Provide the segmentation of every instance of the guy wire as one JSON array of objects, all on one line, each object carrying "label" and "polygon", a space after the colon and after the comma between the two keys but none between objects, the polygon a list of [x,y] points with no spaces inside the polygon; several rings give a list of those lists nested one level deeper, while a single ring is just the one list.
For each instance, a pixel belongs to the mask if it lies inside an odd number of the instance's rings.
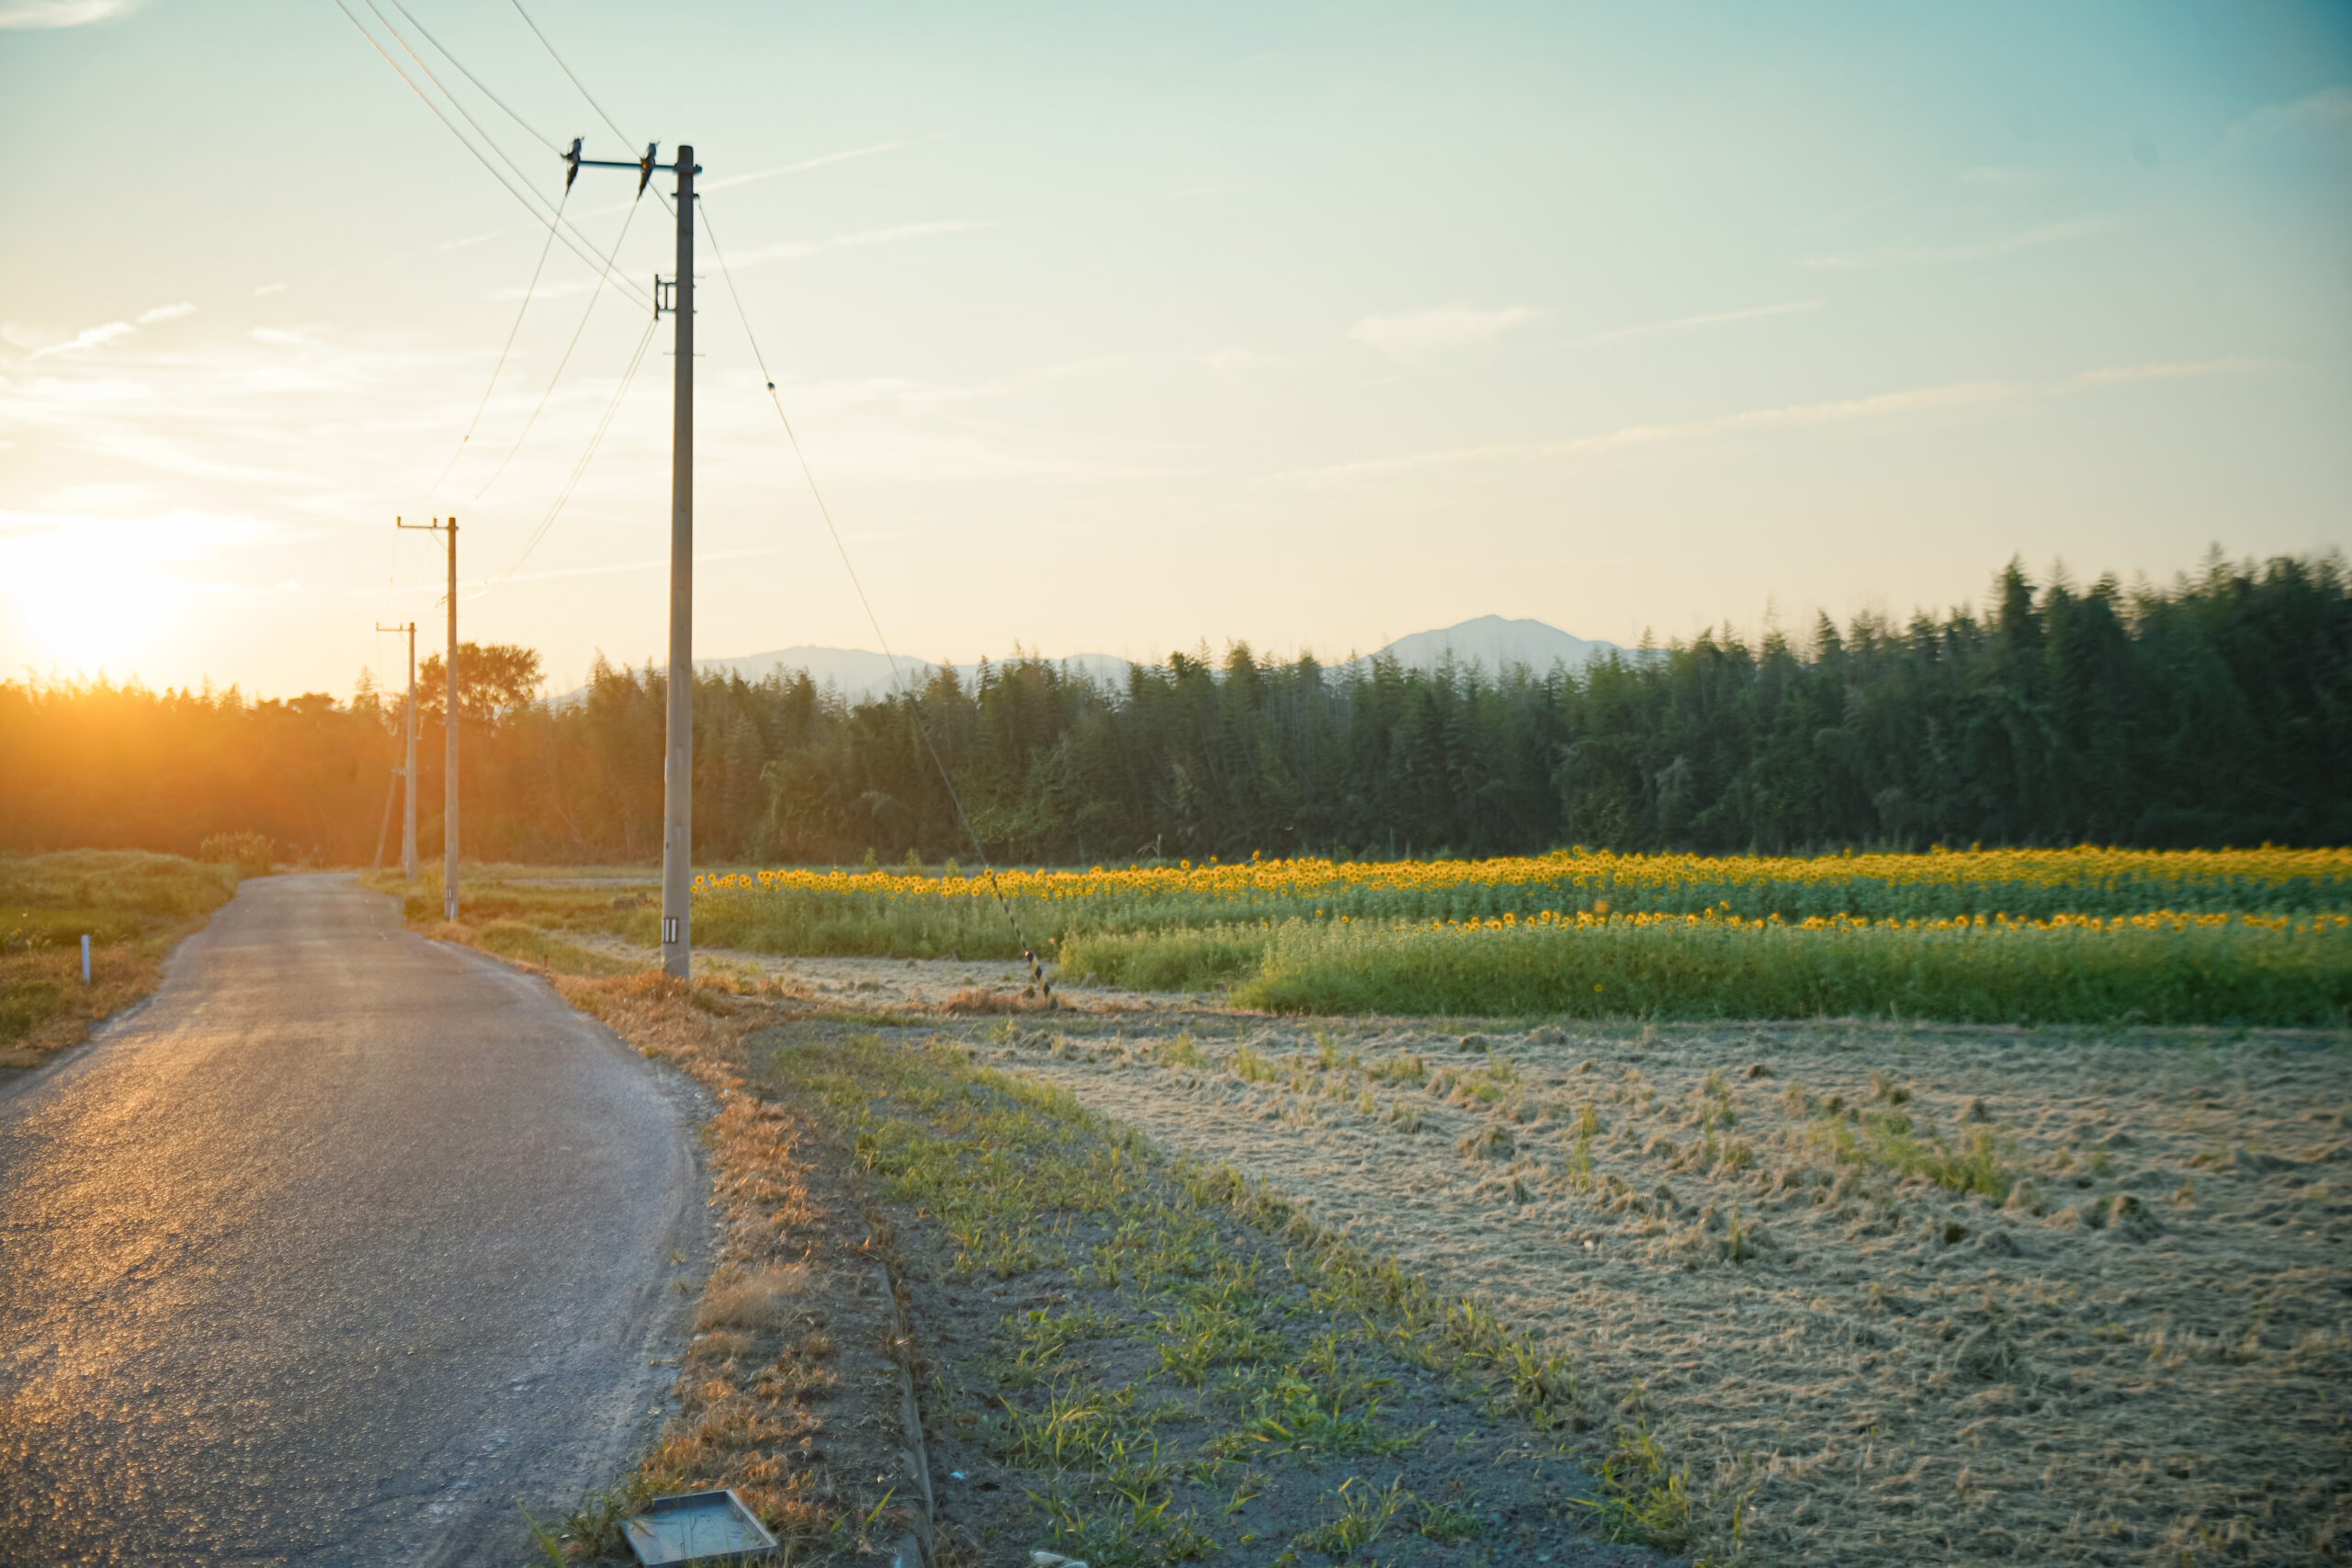
[{"label": "guy wire", "polygon": [[[450,457],[425,494],[428,501],[446,481],[475,430],[500,378],[550,252],[556,230],[550,223],[548,237],[518,310],[475,412]],[[558,210],[559,217],[569,192],[559,198]]]},{"label": "guy wire", "polygon": [[891,667],[894,683],[905,687],[910,719],[938,773],[958,819],[971,841],[998,904],[1011,924],[1042,999],[1058,1006],[1038,959],[1000,884],[995,869],[921,716],[919,697],[902,679],[899,660],[875,612],[781,401],[709,219],[707,204],[697,199],[698,213],[770,397],[811,495],[830,534],[862,606]]},{"label": "guy wire", "polygon": [[536,549],[578,487],[632,383],[659,322],[650,321],[614,394],[582,453],[548,511],[514,561],[495,577],[487,581],[469,599],[479,599],[512,577]]},{"label": "guy wire", "polygon": [[[601,278],[592,291],[585,310],[546,389],[512,447],[477,493],[475,499],[480,500],[504,472],[536,424],[577,346],[603,291]],[[637,206],[634,199],[624,217],[624,221],[605,264],[607,273],[624,240]]]}]

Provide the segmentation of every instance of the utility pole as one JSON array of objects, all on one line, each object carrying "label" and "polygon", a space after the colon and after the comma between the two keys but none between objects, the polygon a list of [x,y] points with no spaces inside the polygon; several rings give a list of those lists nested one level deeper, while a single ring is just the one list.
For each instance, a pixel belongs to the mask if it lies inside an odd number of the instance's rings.
[{"label": "utility pole", "polygon": [[458,659],[458,654],[457,579],[458,520],[453,516],[425,525],[407,525],[396,516],[396,528],[446,534],[447,569],[447,649],[445,657],[445,736],[444,897],[445,920],[455,922],[458,909],[459,802],[458,798],[459,721]]},{"label": "utility pole", "polygon": [[[668,310],[674,319],[673,436],[662,876],[662,947],[663,973],[684,980],[690,973],[691,818],[692,814],[693,412],[693,289],[694,176],[699,173],[691,146],[680,145],[676,153],[676,273],[668,285]],[[582,167],[638,169],[640,197],[651,175],[657,144],[650,144],[642,160],[625,162],[583,159],[577,137],[564,157],[567,192]],[[655,278],[655,318],[662,314],[664,284]]]},{"label": "utility pole", "polygon": [[415,682],[415,623],[412,621],[404,626],[377,624],[377,631],[405,632],[407,640],[407,676],[405,722],[405,764],[398,772],[403,780],[405,802],[401,863],[406,882],[413,886],[417,880],[416,831],[417,819],[416,771],[417,711]]}]

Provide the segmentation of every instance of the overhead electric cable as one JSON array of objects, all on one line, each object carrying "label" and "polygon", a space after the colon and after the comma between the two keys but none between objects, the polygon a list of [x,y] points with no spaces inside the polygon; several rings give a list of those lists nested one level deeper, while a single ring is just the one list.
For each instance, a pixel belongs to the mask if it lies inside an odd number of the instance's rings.
[{"label": "overhead electric cable", "polygon": [[[365,38],[368,47],[382,56],[384,63],[393,69],[393,75],[397,75],[409,88],[409,92],[414,92],[426,107],[433,111],[433,118],[441,122],[465,149],[475,156],[475,161],[490,171],[488,175],[505,187],[505,192],[512,196],[538,221],[545,224],[548,220],[548,214],[540,209],[542,204],[523,190],[517,190],[512,181],[508,181],[496,165],[482,154],[482,148],[479,148],[466,139],[466,131],[462,131],[442,110],[430,95],[404,70],[377,39],[377,35],[367,30],[367,24],[342,0],[334,0],[334,6],[354,28],[360,30],[360,38]],[[597,259],[596,253],[583,247],[583,240],[574,240],[574,232],[580,232],[570,223],[564,223],[564,231],[560,236],[565,246],[588,265],[603,265],[608,269],[610,265]],[[621,285],[626,291],[632,291],[639,302],[651,304],[651,296],[644,293],[644,289],[635,289],[629,285]]]},{"label": "overhead electric cable", "polygon": [[413,16],[401,0],[391,0],[393,4],[417,30],[481,92],[520,127],[549,151],[560,153],[561,150],[558,143],[526,121],[475,74]]},{"label": "overhead electric cable", "polygon": [[942,780],[951,805],[972,844],[998,904],[1012,925],[1040,994],[1050,1000],[1052,988],[998,880],[995,869],[922,717],[919,699],[901,675],[899,662],[874,609],[781,400],[711,223],[707,202],[697,199],[696,209],[770,397],[810,494],[832,540],[857,597],[891,667],[893,683],[905,689],[910,719]]},{"label": "overhead electric cable", "polygon": [[[475,499],[481,500],[503,474],[517,454],[549,400],[583,333],[603,291],[600,288],[593,289],[582,318],[537,405],[505,457],[476,494]],[[625,214],[622,226],[614,243],[613,254],[616,255],[638,205],[633,201]]]},{"label": "overhead electric cable", "polygon": [[555,62],[604,121],[625,144],[634,145],[632,139],[623,132],[611,117],[594,97],[522,5],[520,0],[513,0],[515,8]]},{"label": "overhead electric cable", "polygon": [[650,321],[615,392],[586,446],[549,509],[514,561],[470,597],[479,599],[512,577],[525,563],[551,527],[579,485],[628,392],[655,332],[659,321]]},{"label": "overhead electric cable", "polygon": [[[373,0],[363,0],[386,30],[416,62],[423,73],[515,175],[527,186],[532,177],[517,164],[432,71],[430,67],[383,15]],[[585,243],[587,237],[562,219],[560,202],[543,220],[567,226]],[[633,292],[639,302],[650,307],[652,299],[644,289],[623,281],[623,288]],[[610,277],[610,259],[604,265],[604,276]]]},{"label": "overhead electric cable", "polygon": [[[492,396],[541,276],[556,233],[556,228],[550,223],[547,239],[516,314],[475,412],[448,460],[425,494],[427,500],[439,490],[465,449]],[[559,200],[559,212],[569,193],[568,189]]]}]

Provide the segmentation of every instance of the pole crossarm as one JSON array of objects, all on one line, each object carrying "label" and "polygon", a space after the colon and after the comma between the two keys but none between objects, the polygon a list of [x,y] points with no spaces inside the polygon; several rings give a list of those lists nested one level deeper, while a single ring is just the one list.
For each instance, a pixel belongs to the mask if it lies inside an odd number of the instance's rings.
[{"label": "pole crossarm", "polygon": [[[566,166],[565,188],[568,193],[582,168],[633,169],[639,173],[639,195],[646,189],[655,167],[658,143],[650,142],[642,158],[634,160],[611,160],[591,159],[582,156],[583,139],[575,137],[569,150],[559,155]],[[700,174],[700,168],[696,164],[692,173]]]}]

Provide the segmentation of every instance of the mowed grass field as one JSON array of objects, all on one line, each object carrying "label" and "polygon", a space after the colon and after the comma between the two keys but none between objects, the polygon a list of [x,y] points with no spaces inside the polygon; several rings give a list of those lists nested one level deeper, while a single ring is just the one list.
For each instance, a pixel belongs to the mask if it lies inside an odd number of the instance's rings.
[{"label": "mowed grass field", "polygon": [[[1877,1015],[1984,1022],[2332,1025],[2352,1010],[2352,852],[2278,850],[2159,852],[2086,849],[1785,858],[1564,854],[1442,863],[1344,863],[1307,860],[1061,871],[766,871],[709,874],[697,881],[694,925],[698,944],[782,955],[1002,958],[1018,953],[1013,922],[1068,980],[1156,990],[1227,988],[1235,1004],[1284,1012],[1765,1019]],[[659,911],[640,905],[610,925],[648,939]]]}]

